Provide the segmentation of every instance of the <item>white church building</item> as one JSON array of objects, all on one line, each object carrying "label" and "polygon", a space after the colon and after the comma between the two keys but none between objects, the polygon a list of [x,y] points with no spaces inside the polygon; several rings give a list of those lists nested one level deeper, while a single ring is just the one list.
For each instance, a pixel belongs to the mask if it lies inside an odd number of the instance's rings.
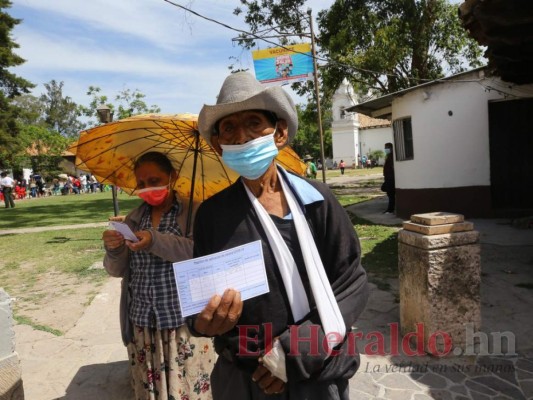
[{"label": "white church building", "polygon": [[348,167],[356,168],[361,162],[361,158],[368,155],[375,150],[383,150],[385,143],[393,141],[393,136],[391,124],[390,120],[372,118],[365,115],[346,111],[346,109],[358,104],[356,95],[353,88],[345,78],[333,96],[332,103],[332,140],[333,162],[339,163],[342,159]]}]

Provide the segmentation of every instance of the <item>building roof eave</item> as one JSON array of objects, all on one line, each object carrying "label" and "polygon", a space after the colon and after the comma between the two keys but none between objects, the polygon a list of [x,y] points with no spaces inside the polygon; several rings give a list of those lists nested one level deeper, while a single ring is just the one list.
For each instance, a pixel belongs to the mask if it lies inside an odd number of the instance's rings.
[{"label": "building roof eave", "polygon": [[401,97],[408,93],[422,88],[449,81],[462,75],[485,69],[487,67],[480,67],[447,77],[438,79],[392,93],[386,95],[378,98],[361,103],[346,109],[346,111],[352,112],[356,112],[370,116],[374,118],[384,118],[391,119],[392,113],[392,103],[394,99]]}]

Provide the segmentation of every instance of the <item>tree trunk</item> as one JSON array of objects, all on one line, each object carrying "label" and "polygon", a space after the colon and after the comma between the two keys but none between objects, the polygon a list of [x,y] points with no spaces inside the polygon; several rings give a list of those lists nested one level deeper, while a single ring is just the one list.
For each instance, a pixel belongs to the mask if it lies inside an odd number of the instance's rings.
[{"label": "tree trunk", "polygon": [[[412,27],[413,49],[411,70],[413,78],[424,79],[429,77],[428,62],[428,56],[430,43],[431,31],[433,25],[436,19],[436,9],[438,6],[438,0],[427,0],[419,2],[421,3],[417,6],[416,4],[412,4],[413,9],[418,15],[414,15],[412,20],[414,24]],[[417,80],[414,84],[419,84]]]}]

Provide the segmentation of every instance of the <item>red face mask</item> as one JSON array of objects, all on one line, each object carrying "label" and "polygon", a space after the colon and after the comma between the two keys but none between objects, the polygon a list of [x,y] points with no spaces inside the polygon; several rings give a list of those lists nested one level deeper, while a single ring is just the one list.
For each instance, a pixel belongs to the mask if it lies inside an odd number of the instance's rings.
[{"label": "red face mask", "polygon": [[168,195],[169,191],[168,186],[161,186],[159,187],[151,187],[139,190],[137,194],[139,197],[152,206],[158,206],[164,203]]}]

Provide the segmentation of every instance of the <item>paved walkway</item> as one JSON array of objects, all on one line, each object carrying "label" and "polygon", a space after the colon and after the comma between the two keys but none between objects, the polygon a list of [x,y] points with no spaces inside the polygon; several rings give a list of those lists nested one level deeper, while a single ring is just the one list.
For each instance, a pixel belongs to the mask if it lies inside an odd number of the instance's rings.
[{"label": "paved walkway", "polygon": [[[533,282],[533,230],[514,229],[507,220],[472,219],[475,229],[480,232],[482,271],[481,298],[482,306],[482,330],[489,339],[494,339],[493,333],[511,332],[516,340],[516,355],[457,357],[438,359],[429,357],[377,356],[362,355],[361,368],[351,381],[350,390],[351,398],[359,400],[374,399],[395,399],[410,400],[439,399],[461,400],[533,399],[533,338],[531,334],[531,310],[533,306],[533,290],[517,287],[516,283]],[[385,339],[386,346],[390,348],[390,324],[399,323],[399,306],[393,293],[380,290],[373,284],[368,304],[356,327],[365,334],[369,332],[380,332]],[[393,215],[381,214],[387,201],[386,196],[348,207],[349,211],[372,222],[387,225],[399,225],[403,221]],[[371,338],[357,347],[363,352],[364,345],[375,340]],[[397,286],[397,282],[391,281],[393,288]]]},{"label": "paved walkway", "polygon": [[[482,284],[482,305],[483,331],[488,333],[510,331],[516,335],[516,348],[518,355],[494,357],[488,356],[450,358],[445,360],[426,357],[384,356],[361,355],[361,368],[351,381],[351,399],[400,399],[404,400],[445,399],[457,400],[472,399],[533,399],[533,338],[531,334],[531,310],[533,306],[533,291],[516,287],[517,282],[533,282],[533,231],[511,228],[505,220],[473,220],[474,226],[481,234],[483,279]],[[35,400],[68,399],[82,400],[87,399],[111,400],[132,399],[132,394],[128,384],[128,367],[126,352],[121,342],[118,319],[120,279],[110,279],[90,305],[75,326],[62,337],[57,337],[45,332],[35,331],[30,326],[16,325],[16,349],[20,356],[26,399]],[[357,329],[364,333],[381,331],[387,344],[390,339],[389,324],[399,322],[398,304],[393,293],[397,283],[391,281],[393,292],[379,290],[375,285],[371,285],[371,296],[367,307],[357,324]],[[350,212],[379,224],[399,225],[402,221],[394,216],[380,214],[387,200],[382,197],[349,207]],[[358,345],[362,351],[364,342]]]},{"label": "paved walkway", "polygon": [[16,341],[16,350],[20,356],[23,382],[26,400],[35,400],[70,399],[75,400],[124,400],[133,398],[128,376],[128,366],[126,348],[122,345],[118,315],[120,294],[120,279],[112,278],[103,287],[74,327],[59,337],[46,332],[34,330],[28,325],[18,325],[14,326]]}]

